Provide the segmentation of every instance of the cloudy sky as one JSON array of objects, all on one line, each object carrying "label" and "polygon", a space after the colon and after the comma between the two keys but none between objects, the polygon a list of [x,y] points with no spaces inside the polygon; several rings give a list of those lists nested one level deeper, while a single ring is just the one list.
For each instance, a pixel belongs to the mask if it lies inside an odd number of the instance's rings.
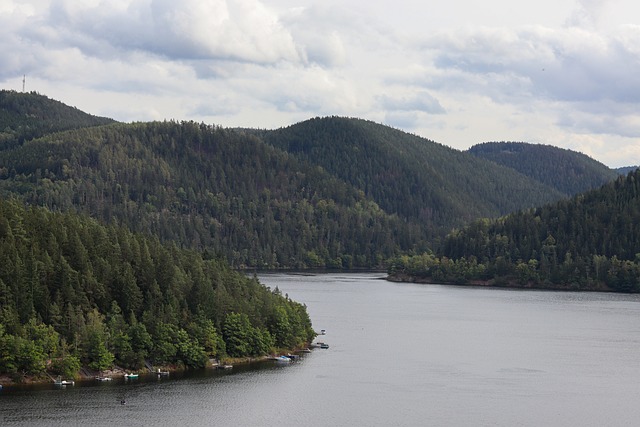
[{"label": "cloudy sky", "polygon": [[93,114],[111,117],[125,122],[169,119],[202,121],[223,126],[278,128],[317,116],[336,115],[365,118],[414,133],[461,150],[484,141],[522,141],[554,145],[582,152],[612,167],[640,164],[640,4],[634,0],[539,0],[530,3],[511,0],[451,0],[440,2],[401,0],[1,0],[0,5],[0,88],[21,91],[26,74],[26,91],[35,91]]}]

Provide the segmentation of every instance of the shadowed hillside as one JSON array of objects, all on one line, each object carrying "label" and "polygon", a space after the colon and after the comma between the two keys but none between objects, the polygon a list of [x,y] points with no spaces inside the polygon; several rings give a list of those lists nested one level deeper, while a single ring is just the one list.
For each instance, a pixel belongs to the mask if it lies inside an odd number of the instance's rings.
[{"label": "shadowed hillside", "polygon": [[600,186],[615,179],[619,173],[609,168],[603,164],[581,153],[548,145],[532,144],[516,142],[490,142],[473,146],[469,149],[469,153],[515,170],[527,176],[553,188],[568,196],[574,195]]}]

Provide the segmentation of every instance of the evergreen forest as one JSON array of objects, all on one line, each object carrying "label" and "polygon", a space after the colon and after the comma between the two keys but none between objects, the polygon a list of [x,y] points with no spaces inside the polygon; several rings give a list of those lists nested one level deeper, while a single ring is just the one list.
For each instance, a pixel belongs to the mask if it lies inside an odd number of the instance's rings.
[{"label": "evergreen forest", "polygon": [[107,370],[115,365],[134,370],[144,368],[147,361],[153,364],[203,368],[210,358],[260,356],[278,349],[292,349],[310,342],[315,336],[305,307],[281,294],[278,289],[267,289],[256,280],[229,268],[226,262],[208,254],[179,248],[174,244],[162,244],[157,238],[141,236],[117,225],[105,226],[90,218],[68,213],[55,213],[41,207],[25,207],[15,200],[0,201],[0,373],[10,373],[17,381],[27,375],[40,376],[48,373],[73,377],[83,365],[95,371]]},{"label": "evergreen forest", "polygon": [[489,142],[473,146],[467,151],[472,155],[489,160],[517,171],[568,196],[572,196],[601,186],[613,180],[620,174],[628,174],[632,169],[623,172],[612,170],[599,162],[581,153],[548,145],[517,142]]},{"label": "evergreen forest", "polygon": [[426,252],[419,255],[398,257],[390,264],[390,273],[396,279],[472,284],[482,282],[495,285],[577,290],[598,290],[628,292],[640,292],[640,183],[640,168],[597,189],[543,207],[520,211],[495,220],[482,219],[451,232],[438,252]]},{"label": "evergreen forest", "polygon": [[0,91],[0,371],[19,379],[29,375],[73,375],[81,369],[106,370],[115,365],[134,370],[149,364],[200,367],[212,358],[257,356],[306,344],[315,337],[306,307],[238,272],[248,269],[389,269],[394,279],[636,292],[640,290],[638,171],[614,180],[619,173],[577,152],[521,143],[486,143],[464,153],[424,138],[366,120],[341,117],[314,118],[276,130],[228,128],[190,121],[123,123],[91,115],[39,94]]}]

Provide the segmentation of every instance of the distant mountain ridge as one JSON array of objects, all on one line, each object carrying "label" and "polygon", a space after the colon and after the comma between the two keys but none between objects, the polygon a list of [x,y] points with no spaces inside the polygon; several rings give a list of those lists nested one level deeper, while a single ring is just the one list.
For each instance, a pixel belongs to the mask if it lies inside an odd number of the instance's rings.
[{"label": "distant mountain ridge", "polygon": [[25,141],[58,131],[115,123],[113,119],[91,115],[35,92],[25,93],[2,90],[0,94],[0,147],[5,147],[20,144]]},{"label": "distant mountain ridge", "polygon": [[517,171],[568,196],[574,195],[600,186],[614,179],[620,174],[605,165],[581,153],[548,145],[526,143],[522,142],[486,142],[472,147],[467,151],[475,156],[489,160]]},{"label": "distant mountain ridge", "polygon": [[[106,223],[114,221],[138,232],[152,234],[186,247],[209,251],[224,257],[235,267],[284,268],[330,267],[334,268],[381,267],[387,258],[408,251],[421,251],[435,246],[450,230],[482,217],[493,217],[563,199],[563,192],[513,169],[377,123],[359,119],[339,117],[315,118],[277,130],[230,129],[191,122],[157,122],[124,124],[88,115],[40,95],[11,93],[0,99],[0,108],[9,111],[23,111],[14,106],[26,102],[41,118],[34,138],[13,139],[13,143],[0,145],[0,195],[54,210],[71,211],[89,215]],[[8,129],[20,129],[24,112],[6,116]]]},{"label": "distant mountain ridge", "polygon": [[432,141],[372,122],[360,119],[336,117],[311,119],[285,128],[265,133],[264,141],[312,164],[316,164],[362,191],[386,211],[404,218],[416,218],[423,223],[436,229],[449,228],[479,216],[495,217],[525,207],[532,207],[563,197],[560,193],[509,169],[495,165]]},{"label": "distant mountain ridge", "polygon": [[640,168],[640,166],[636,165],[637,166],[631,166],[616,168],[615,170],[618,174],[622,175],[626,175],[630,172],[634,171],[639,168]]}]

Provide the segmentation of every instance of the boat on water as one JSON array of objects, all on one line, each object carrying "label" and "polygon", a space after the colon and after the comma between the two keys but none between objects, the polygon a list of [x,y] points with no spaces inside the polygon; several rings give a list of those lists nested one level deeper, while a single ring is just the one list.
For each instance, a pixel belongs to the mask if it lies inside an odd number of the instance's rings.
[{"label": "boat on water", "polygon": [[127,379],[137,379],[139,376],[139,374],[133,373],[129,373],[124,375],[124,377]]},{"label": "boat on water", "polygon": [[320,335],[325,335],[326,334],[326,330],[322,329],[320,333]]},{"label": "boat on water", "polygon": [[320,348],[323,349],[327,349],[329,348],[329,344],[325,343],[319,343]]},{"label": "boat on water", "polygon": [[288,363],[292,361],[293,360],[284,355],[280,355],[282,356],[277,356],[270,359],[274,360],[279,363]]},{"label": "boat on water", "polygon": [[54,381],[54,385],[59,386],[75,385],[75,382],[72,380],[63,380],[59,375]]},{"label": "boat on water", "polygon": [[101,382],[103,382],[112,381],[112,377],[102,376],[99,376],[95,377],[95,379]]},{"label": "boat on water", "polygon": [[157,375],[160,376],[169,376],[169,371],[161,371],[159,368],[157,371]]}]

